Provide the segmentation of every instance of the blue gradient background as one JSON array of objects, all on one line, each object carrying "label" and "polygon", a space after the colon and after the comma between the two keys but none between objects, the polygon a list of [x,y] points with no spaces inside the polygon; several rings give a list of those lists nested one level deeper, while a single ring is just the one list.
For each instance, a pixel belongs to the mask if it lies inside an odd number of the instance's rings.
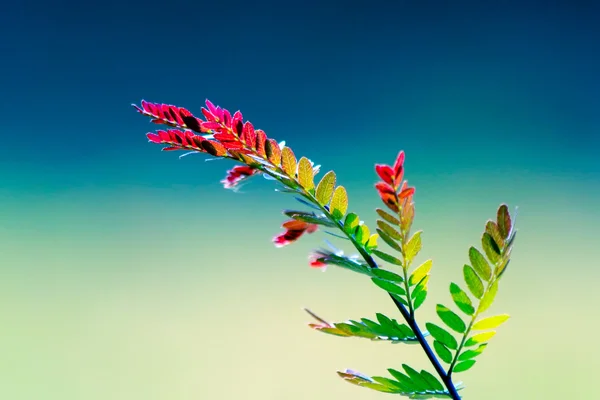
[{"label": "blue gradient background", "polygon": [[469,245],[477,243],[485,222],[502,202],[519,207],[519,234],[513,259],[492,311],[512,314],[474,369],[459,377],[466,382],[465,399],[587,399],[600,365],[598,340],[598,237],[600,189],[599,133],[600,8],[597,2],[451,2],[447,1],[393,2],[114,2],[8,2],[0,15],[2,119],[0,158],[0,399],[376,399],[386,396],[346,384],[333,371],[349,367],[373,375],[405,362],[418,367],[428,366],[420,349],[329,337],[308,330],[303,305],[332,320],[373,316],[376,310],[396,315],[386,296],[359,276],[332,269],[323,274],[307,268],[306,254],[324,238],[314,234],[290,248],[276,249],[269,243],[283,219],[278,210],[294,205],[291,199],[273,193],[270,183],[259,179],[238,195],[218,187],[228,162],[203,163],[202,156],[178,157],[146,142],[145,133],[154,128],[128,105],[141,99],[176,104],[197,112],[206,97],[230,110],[240,109],[253,124],[336,173],[349,192],[351,209],[372,225],[379,202],[373,189],[375,162],[391,163],[400,149],[407,151],[407,178],[417,189],[415,227],[425,230],[422,256],[435,260],[430,298],[423,308],[421,320],[433,319],[436,302],[448,303],[447,284],[460,278]]}]

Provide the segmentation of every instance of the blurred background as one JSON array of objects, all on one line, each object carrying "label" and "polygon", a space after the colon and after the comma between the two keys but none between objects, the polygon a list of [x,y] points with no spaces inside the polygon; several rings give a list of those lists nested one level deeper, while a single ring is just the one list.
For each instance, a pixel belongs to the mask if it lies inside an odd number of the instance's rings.
[{"label": "blurred background", "polygon": [[10,400],[357,399],[378,399],[391,396],[348,385],[334,371],[349,368],[377,376],[404,363],[427,368],[426,358],[418,347],[337,338],[309,330],[304,306],[333,321],[374,316],[376,311],[400,318],[387,296],[363,277],[331,268],[324,273],[308,268],[307,254],[327,237],[321,233],[302,238],[296,245],[277,250],[270,242],[284,219],[279,210],[298,206],[291,198],[274,192],[272,183],[258,178],[239,193],[223,190],[218,182],[232,164],[224,161],[205,162],[201,154],[178,159],[179,153],[163,153],[143,136],[156,128],[129,106],[143,100],[180,105],[197,113],[206,98],[233,111],[240,109],[255,126],[338,174],[338,182],[348,187],[351,208],[372,226],[380,203],[374,189],[374,163],[392,163],[399,150],[406,150],[406,178],[417,188],[415,228],[424,230],[421,260],[434,259],[429,299],[422,308],[420,321],[435,320],[435,303],[451,304],[447,289],[451,279],[460,283],[469,245],[479,245],[484,225],[502,202],[519,207],[517,244],[491,313],[512,314],[473,369],[456,377],[468,385],[463,394],[466,399],[589,399],[599,369],[598,318],[600,164],[599,160],[599,3],[588,1],[521,2],[425,1],[186,2],[116,1],[91,2],[22,0],[5,4],[0,18],[2,118],[0,158],[0,398]]}]

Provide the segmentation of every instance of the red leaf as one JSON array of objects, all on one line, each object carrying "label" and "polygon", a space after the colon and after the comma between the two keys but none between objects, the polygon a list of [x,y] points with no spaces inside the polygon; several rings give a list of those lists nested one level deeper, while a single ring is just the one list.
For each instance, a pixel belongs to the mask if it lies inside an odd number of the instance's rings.
[{"label": "red leaf", "polygon": [[243,125],[243,128],[242,137],[248,147],[255,149],[256,147],[256,140],[257,138],[254,129],[253,125],[248,121]]},{"label": "red leaf", "polygon": [[403,166],[405,158],[405,154],[404,151],[400,151],[395,162],[393,168],[395,177],[396,175],[397,177],[400,171]]},{"label": "red leaf", "polygon": [[258,154],[264,157],[266,156],[265,147],[267,139],[267,137],[264,131],[259,129],[257,129],[256,131],[255,129],[256,139],[256,149]]},{"label": "red leaf", "polygon": [[161,143],[162,141],[162,140],[159,135],[152,133],[147,133],[147,137],[149,140],[150,141],[154,143]]},{"label": "red leaf", "polygon": [[168,151],[183,150],[181,147],[177,147],[174,146],[170,147],[166,147],[161,150],[163,151]]},{"label": "red leaf", "polygon": [[392,185],[393,183],[393,177],[394,173],[391,167],[387,165],[377,164],[375,167],[376,171],[379,176],[384,182],[389,184]]}]

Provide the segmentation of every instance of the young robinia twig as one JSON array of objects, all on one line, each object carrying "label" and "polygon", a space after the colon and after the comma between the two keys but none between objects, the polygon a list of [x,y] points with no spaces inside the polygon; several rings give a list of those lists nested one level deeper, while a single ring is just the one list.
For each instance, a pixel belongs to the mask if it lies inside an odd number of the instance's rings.
[{"label": "young robinia twig", "polygon": [[[404,179],[404,152],[400,152],[393,165],[375,165],[376,172],[381,179],[375,186],[387,210],[379,208],[376,233],[372,233],[356,213],[348,213],[348,198],[344,186],[336,186],[336,174],[329,170],[315,186],[314,178],[319,169],[306,157],[297,158],[289,147],[266,136],[265,132],[244,121],[239,111],[234,114],[207,101],[202,113],[205,119],[198,118],[184,108],[141,101],[141,107],[134,105],[138,112],[151,118],[153,123],[166,125],[173,128],[146,134],[150,142],[167,145],[163,151],[180,150],[204,153],[220,158],[230,159],[242,164],[231,168],[222,182],[226,188],[234,189],[255,175],[262,175],[283,185],[279,191],[292,194],[311,211],[287,210],[283,212],[290,219],[283,223],[284,232],[272,239],[277,247],[281,247],[294,242],[305,234],[315,232],[320,226],[328,229],[327,233],[350,241],[361,256],[347,256],[338,250],[319,249],[310,255],[310,266],[321,269],[333,265],[368,276],[375,285],[387,292],[403,317],[405,324],[377,312],[375,320],[365,318],[332,324],[306,309],[317,322],[308,325],[321,332],[344,337],[357,337],[394,343],[417,343],[422,347],[439,378],[425,370],[418,371],[405,364],[401,364],[403,372],[389,368],[390,377],[368,376],[349,370],[337,373],[350,383],[383,392],[403,395],[412,398],[443,398],[460,399],[458,392],[463,386],[452,381],[453,374],[469,370],[495,333],[493,329],[508,319],[508,314],[480,318],[494,300],[500,280],[508,265],[516,232],[506,205],[499,206],[496,221],[488,220],[482,239],[483,254],[473,246],[468,253],[470,264],[463,267],[465,284],[477,303],[456,283],[450,285],[451,298],[459,310],[466,315],[467,321],[444,305],[438,304],[435,308],[441,321],[459,336],[459,340],[448,330],[430,322],[425,323],[426,331],[421,330],[416,319],[416,310],[423,305],[427,295],[432,261],[428,260],[413,269],[413,261],[421,249],[421,231],[411,233],[414,216],[414,190]],[[395,272],[380,268],[373,256],[399,268]],[[382,251],[376,242],[380,237],[392,250]],[[428,336],[432,338],[432,348],[427,340]]]}]

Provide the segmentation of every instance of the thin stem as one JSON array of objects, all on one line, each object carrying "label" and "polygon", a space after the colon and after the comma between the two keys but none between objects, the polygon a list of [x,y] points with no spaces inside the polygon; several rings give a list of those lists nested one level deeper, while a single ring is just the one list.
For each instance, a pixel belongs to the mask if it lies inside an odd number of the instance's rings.
[{"label": "thin stem", "polygon": [[[390,294],[392,300],[409,326],[412,330],[431,363],[446,387],[452,399],[457,400],[461,399],[450,377],[443,368],[426,340],[414,317],[414,311],[411,306],[410,311],[401,303]],[[368,254],[364,247],[358,243],[354,238],[343,229],[343,225],[340,221],[335,219],[328,209],[321,205],[314,196],[299,184],[294,190],[299,190],[301,195],[318,207],[327,217],[331,221],[336,224],[358,251],[363,258],[371,268],[375,269],[379,268],[376,262],[370,254]],[[278,166],[271,164],[270,166],[275,169],[275,173],[264,167],[258,166],[259,169],[273,177],[284,185],[289,187],[289,185],[282,181],[281,177],[276,174],[280,171],[285,174]],[[405,278],[406,283],[406,270],[404,270]],[[408,288],[407,295],[409,295]]]}]

